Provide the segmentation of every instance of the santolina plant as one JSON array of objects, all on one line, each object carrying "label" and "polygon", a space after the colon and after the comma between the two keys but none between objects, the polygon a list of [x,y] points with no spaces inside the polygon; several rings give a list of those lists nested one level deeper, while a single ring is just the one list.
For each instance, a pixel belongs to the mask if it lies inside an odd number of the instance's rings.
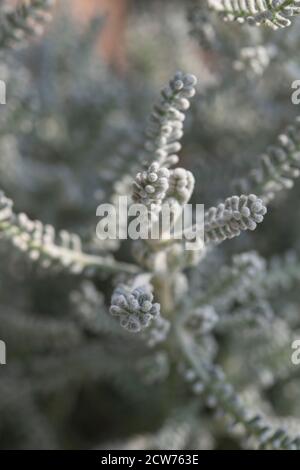
[{"label": "santolina plant", "polygon": [[[300,278],[297,208],[299,189],[294,184],[300,173],[300,119],[291,101],[291,84],[297,80],[297,54],[299,41],[299,1],[191,1],[188,9],[165,2],[157,18],[157,29],[162,16],[162,39],[153,56],[158,75],[148,77],[147,45],[135,39],[141,27],[155,37],[146,17],[133,16],[131,52],[135,65],[131,80],[120,79],[92,51],[103,23],[96,18],[85,33],[79,33],[66,16],[58,17],[47,37],[23,54],[10,52],[11,46],[22,46],[43,29],[53,2],[32,0],[15,9],[1,6],[0,44],[3,57],[3,77],[11,88],[0,128],[0,212],[1,256],[0,287],[1,295],[0,334],[10,355],[0,385],[0,429],[4,448],[99,448],[190,449],[235,448],[300,450],[298,345],[300,328],[298,283]],[[145,133],[140,125],[153,93],[167,62],[160,58],[176,39],[176,50],[184,46],[186,64],[197,70],[198,82],[195,75],[179,71],[172,76],[152,108]],[[180,32],[187,28],[186,15],[191,32],[201,45],[198,52]],[[186,212],[188,205],[204,207],[200,217]],[[252,155],[265,147],[265,152],[257,158]],[[277,43],[276,34],[287,34]],[[106,422],[105,436],[100,432]]]}]

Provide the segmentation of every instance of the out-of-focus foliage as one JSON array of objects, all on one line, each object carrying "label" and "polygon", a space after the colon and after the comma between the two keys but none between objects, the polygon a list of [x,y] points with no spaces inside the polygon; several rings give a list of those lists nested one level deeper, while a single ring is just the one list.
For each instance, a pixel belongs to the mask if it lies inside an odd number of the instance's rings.
[{"label": "out-of-focus foliage", "polygon": [[[131,9],[127,34],[128,68],[126,76],[119,76],[106,65],[95,47],[105,18],[95,18],[84,30],[63,6],[57,9],[43,38],[32,40],[34,29],[25,27],[36,20],[35,6],[42,7],[42,1],[28,2],[23,32],[20,50],[12,51],[6,46],[1,52],[0,78],[7,83],[7,105],[0,107],[0,188],[6,192],[0,199],[1,266],[0,271],[0,339],[7,342],[7,364],[0,369],[0,448],[155,448],[159,449],[266,448],[300,448],[299,368],[291,363],[291,345],[300,330],[299,304],[300,254],[297,212],[300,190],[296,179],[299,175],[299,110],[291,102],[291,83],[300,77],[298,46],[300,38],[299,18],[295,16],[290,27],[274,31],[262,24],[259,28],[224,21],[202,0],[183,2],[139,2]],[[180,209],[187,200],[206,204],[205,231],[207,250],[190,254],[179,244],[153,247],[144,242],[106,243],[95,240],[97,204],[116,200],[117,195],[132,195],[145,201],[155,198],[159,212],[161,201],[171,199]],[[146,117],[161,84],[174,75],[153,114],[144,140]],[[180,67],[199,77],[197,86],[193,76],[173,72]],[[16,31],[6,23],[0,34]],[[178,151],[182,168],[172,168],[178,161]],[[248,232],[264,221],[254,234]]]}]

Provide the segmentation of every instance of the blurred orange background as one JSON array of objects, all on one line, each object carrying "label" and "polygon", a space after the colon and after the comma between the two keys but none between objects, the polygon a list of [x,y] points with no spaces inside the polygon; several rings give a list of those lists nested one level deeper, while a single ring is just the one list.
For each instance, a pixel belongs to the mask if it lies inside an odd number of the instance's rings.
[{"label": "blurred orange background", "polygon": [[72,0],[72,9],[74,13],[80,21],[85,22],[89,21],[94,16],[100,13],[106,15],[106,22],[103,31],[99,40],[99,47],[104,57],[108,63],[120,72],[124,72],[126,69],[126,28],[131,0]]},{"label": "blurred orange background", "polygon": [[[68,1],[70,5],[70,11],[83,25],[96,15],[103,14],[107,17],[104,28],[99,39],[98,47],[106,61],[117,71],[121,73],[126,70],[126,29],[127,21],[131,0],[63,0],[64,5]],[[6,0],[6,3],[13,6],[20,5],[30,0]],[[57,8],[59,8],[60,0],[56,0],[57,4]]]}]

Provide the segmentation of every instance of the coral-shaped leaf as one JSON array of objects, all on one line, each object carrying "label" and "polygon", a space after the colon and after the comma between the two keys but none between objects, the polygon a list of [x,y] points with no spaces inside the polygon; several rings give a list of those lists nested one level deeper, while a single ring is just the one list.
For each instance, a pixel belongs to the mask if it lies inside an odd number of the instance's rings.
[{"label": "coral-shaped leaf", "polygon": [[42,268],[66,269],[73,273],[80,273],[87,268],[100,269],[114,272],[124,270],[134,274],[139,271],[136,266],[123,263],[116,263],[111,255],[103,257],[86,254],[82,252],[81,240],[79,236],[63,230],[57,233],[52,225],[45,225],[38,221],[33,221],[28,218],[26,214],[15,214],[13,211],[13,202],[0,192],[0,235],[11,242],[16,248],[22,252],[31,260],[38,263]]},{"label": "coral-shaped leaf", "polygon": [[133,201],[140,203],[143,203],[148,206],[152,204],[156,205],[160,205],[165,198],[169,187],[169,182],[170,172],[166,167],[160,168],[160,167],[158,162],[153,162],[147,170],[137,174],[135,181],[133,185]]},{"label": "coral-shaped leaf", "polygon": [[244,195],[240,196],[233,196],[225,200],[225,203],[222,203],[215,207],[210,208],[205,214],[205,224],[204,228],[205,234],[205,243],[219,243],[223,241],[240,235],[241,231],[250,230],[255,230],[258,224],[262,222],[267,211],[262,201],[253,194],[248,196]]},{"label": "coral-shaped leaf", "polygon": [[291,23],[289,17],[300,14],[300,0],[208,0],[208,3],[211,9],[217,11],[223,17],[225,21],[236,21],[240,23],[247,23],[251,25],[259,25],[263,24],[275,30],[289,26]]},{"label": "coral-shaped leaf", "polygon": [[122,327],[131,332],[136,333],[141,331],[148,327],[153,319],[159,316],[160,312],[160,305],[157,303],[153,303],[153,295],[149,286],[142,286],[132,290],[128,287],[124,285],[121,285],[115,289],[112,297],[110,311],[111,314],[120,318],[120,323]]},{"label": "coral-shaped leaf", "polygon": [[149,124],[146,131],[147,139],[145,146],[146,154],[145,156],[148,163],[152,161],[158,161],[159,165],[167,167],[174,165],[178,162],[177,152],[182,148],[179,142],[183,135],[183,122],[185,119],[185,113],[190,105],[190,100],[195,94],[195,87],[197,80],[193,75],[185,74],[181,72],[177,72],[167,87],[162,90],[160,102],[155,106],[151,115]]}]

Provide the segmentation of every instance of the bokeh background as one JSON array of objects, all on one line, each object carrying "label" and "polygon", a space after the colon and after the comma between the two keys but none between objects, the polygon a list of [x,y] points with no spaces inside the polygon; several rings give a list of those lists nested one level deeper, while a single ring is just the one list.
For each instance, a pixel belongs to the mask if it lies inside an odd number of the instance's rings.
[{"label": "bokeh background", "polygon": [[[14,201],[16,210],[55,226],[81,234],[87,248],[96,253],[114,249],[119,260],[132,260],[129,246],[102,246],[95,238],[97,204],[109,201],[116,192],[126,193],[131,169],[137,161],[149,112],[163,85],[178,69],[195,74],[199,79],[198,92],[186,121],[181,164],[195,173],[196,185],[193,201],[209,206],[237,192],[237,180],[254,168],[265,149],[300,110],[291,103],[291,82],[300,77],[298,46],[300,37],[299,20],[292,28],[276,33],[223,24],[218,17],[212,19],[213,32],[201,35],[189,17],[192,2],[171,0],[62,0],[54,9],[53,19],[42,36],[6,55],[0,63],[0,78],[7,82],[7,105],[0,108],[0,185]],[[7,365],[0,368],[0,448],[160,448],[239,448],[238,440],[226,434],[222,425],[211,425],[211,410],[201,403],[201,417],[188,389],[176,376],[180,361],[169,363],[163,351],[149,352],[121,332],[107,314],[111,294],[116,279],[98,275],[92,282],[63,273],[41,272],[4,243],[0,247],[0,337],[7,343]],[[265,224],[255,233],[225,244],[198,270],[189,273],[192,292],[208,283],[232,254],[254,249],[267,259],[299,250],[299,189],[297,185],[289,192],[282,192],[272,207]],[[230,363],[226,343],[221,356],[241,390],[250,390],[255,402],[283,417],[300,418],[299,381],[296,371],[278,385],[264,379],[271,375],[271,366],[249,371],[244,365],[243,351],[236,349]],[[240,49],[250,44],[264,44],[270,51],[270,61],[259,76],[248,66],[235,66],[241,63]],[[299,326],[299,289],[295,286],[285,295],[274,300],[279,319],[290,313],[295,331]],[[102,314],[106,318],[99,327],[93,326]],[[288,343],[283,351],[288,358],[291,347]]]}]

